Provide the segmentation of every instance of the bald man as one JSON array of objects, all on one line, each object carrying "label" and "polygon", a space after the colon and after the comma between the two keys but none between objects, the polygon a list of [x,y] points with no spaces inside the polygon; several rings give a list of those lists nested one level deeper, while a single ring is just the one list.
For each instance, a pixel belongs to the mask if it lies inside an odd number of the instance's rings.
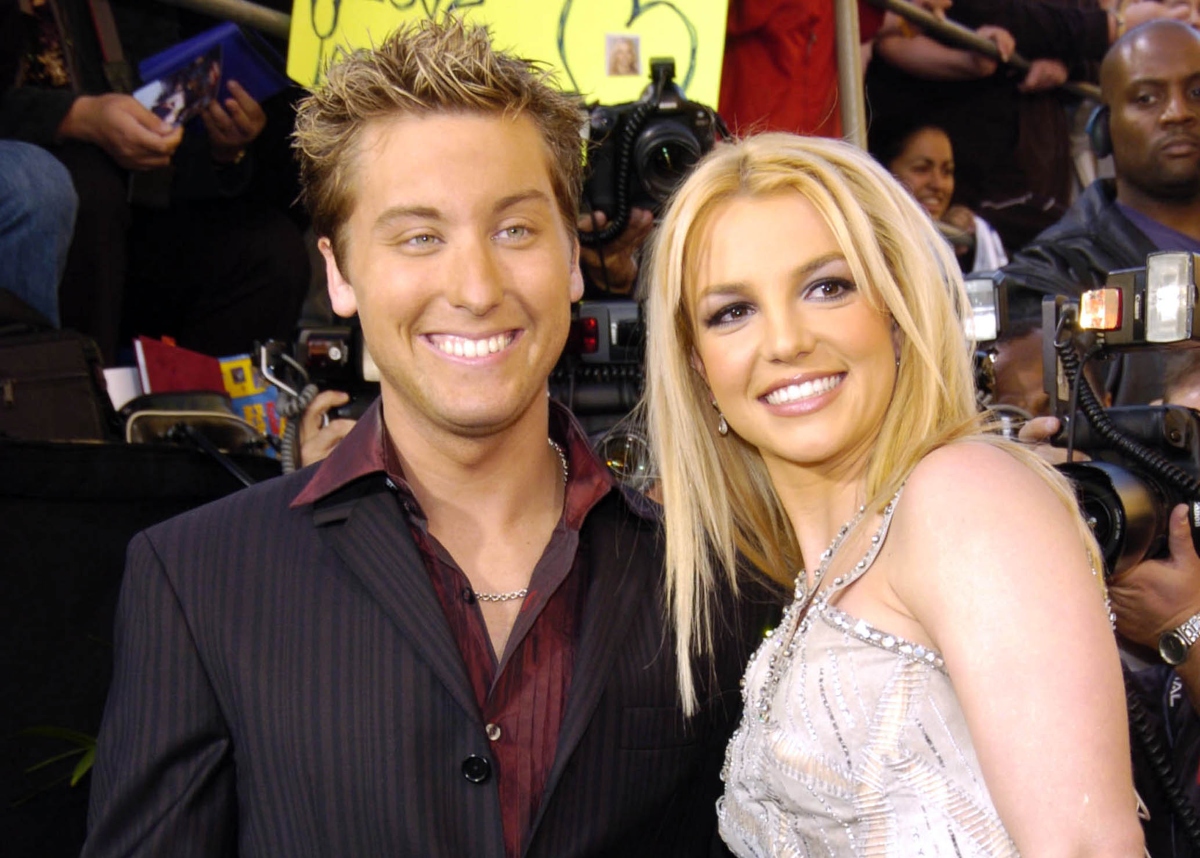
[{"label": "bald man", "polygon": [[[1098,180],[1088,187],[1064,217],[1016,254],[1004,271],[1008,283],[1044,293],[1074,295],[1103,282],[1110,271],[1144,265],[1147,254],[1160,250],[1200,251],[1200,33],[1182,21],[1157,20],[1131,30],[1109,48],[1101,67],[1102,111],[1094,123],[1093,144],[1101,156],[1112,152],[1116,179]],[[1156,355],[1139,355],[1119,361],[1107,383],[1116,404],[1139,404],[1161,397],[1161,365]]]}]

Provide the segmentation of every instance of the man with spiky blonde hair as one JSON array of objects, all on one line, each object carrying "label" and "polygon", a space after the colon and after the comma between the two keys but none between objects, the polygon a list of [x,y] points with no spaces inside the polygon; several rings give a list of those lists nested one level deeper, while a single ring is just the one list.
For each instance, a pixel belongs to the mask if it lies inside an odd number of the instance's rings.
[{"label": "man with spiky blonde hair", "polygon": [[664,609],[662,564],[655,524],[640,501],[617,488],[572,416],[547,398],[547,378],[567,338],[571,302],[582,294],[574,222],[581,182],[580,108],[534,64],[493,50],[484,31],[451,20],[405,28],[377,48],[345,56],[299,108],[295,141],[335,311],[358,316],[382,378],[380,399],[325,461],[150,529],[132,542],[118,617],[114,680],[99,740],[86,855],[409,856],[646,856],[711,854],[723,749],[741,710],[737,682],[757,627],[731,608],[718,634],[728,643],[699,670],[697,714],[681,715]]}]

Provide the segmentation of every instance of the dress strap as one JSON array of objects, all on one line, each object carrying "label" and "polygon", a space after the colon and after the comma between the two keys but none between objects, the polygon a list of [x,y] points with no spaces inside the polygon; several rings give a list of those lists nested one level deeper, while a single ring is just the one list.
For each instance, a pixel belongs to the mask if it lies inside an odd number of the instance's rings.
[{"label": "dress strap", "polygon": [[872,536],[866,551],[863,556],[848,573],[844,573],[835,577],[821,596],[821,601],[827,601],[832,594],[856,581],[870,568],[877,556],[887,536],[894,512],[904,488],[903,483],[883,510],[881,523],[876,531]]}]

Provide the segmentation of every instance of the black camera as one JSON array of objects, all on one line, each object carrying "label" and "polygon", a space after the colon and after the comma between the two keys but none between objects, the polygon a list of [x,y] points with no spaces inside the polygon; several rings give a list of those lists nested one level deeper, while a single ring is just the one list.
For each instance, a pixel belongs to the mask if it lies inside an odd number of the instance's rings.
[{"label": "black camera", "polygon": [[379,373],[366,345],[356,317],[352,322],[342,325],[301,327],[293,344],[269,341],[258,348],[259,368],[265,378],[286,396],[298,401],[301,411],[319,391],[332,389],[346,392],[351,398],[350,402],[329,412],[329,417],[357,419],[379,394]]},{"label": "black camera", "polygon": [[587,431],[594,432],[609,430],[634,408],[642,394],[644,383],[645,328],[639,304],[634,300],[580,301],[572,318],[571,329],[563,355],[550,376],[550,395],[572,410]]},{"label": "black camera", "polygon": [[353,324],[303,328],[299,331],[294,348],[294,355],[305,368],[309,381],[322,390],[333,389],[344,391],[351,396],[351,402],[339,409],[333,416],[358,417],[379,393],[379,373],[366,345],[356,316]]},{"label": "black camera", "polygon": [[[1196,496],[1157,469],[1145,466],[1129,448],[1130,443],[1155,451],[1167,463],[1193,480],[1200,476],[1200,413],[1180,406],[1127,406],[1107,409],[1104,413],[1119,435],[1099,433],[1080,411],[1072,422],[1074,448],[1087,452],[1092,461],[1063,463],[1057,467],[1072,480],[1083,512],[1105,556],[1106,575],[1117,574],[1147,558],[1163,557],[1168,554],[1167,535],[1170,511],[1181,502],[1195,508]],[[1193,541],[1200,553],[1195,509],[1189,514],[1193,523]],[[1066,444],[1067,429],[1053,443]]]},{"label": "black camera", "polygon": [[703,155],[713,148],[720,120],[711,108],[689,100],[674,82],[675,68],[673,59],[656,58],[651,60],[651,82],[638,101],[612,106],[597,106],[592,109],[589,120],[588,168],[582,197],[591,210],[603,212],[610,223],[601,231],[581,233],[581,242],[590,245],[606,242],[623,232],[631,209],[637,207],[659,212],[681,181]]},{"label": "black camera", "polygon": [[1084,292],[1078,301],[1059,296],[1047,297],[1043,303],[1043,351],[1044,381],[1053,412],[1059,417],[1063,427],[1052,443],[1089,454],[1090,462],[1070,462],[1059,467],[1074,483],[1081,506],[1105,555],[1106,575],[1116,575],[1146,558],[1163,557],[1168,553],[1167,533],[1170,510],[1181,502],[1188,506],[1193,543],[1200,554],[1200,413],[1178,406],[1132,406],[1104,409],[1083,373],[1083,366],[1092,358],[1138,349],[1161,349],[1200,346],[1200,330],[1193,329],[1199,255],[1185,252],[1162,252],[1149,255],[1146,268],[1110,272],[1103,287]]},{"label": "black camera", "polygon": [[[1033,415],[1019,406],[998,402],[997,363],[1000,358],[1000,339],[1025,332],[1028,327],[1027,313],[1020,314],[1015,325],[1010,322],[1010,289],[1000,271],[973,272],[963,279],[970,310],[966,324],[966,334],[975,344],[973,363],[977,406],[992,413],[1005,437],[1015,438],[1021,426]],[[1018,305],[1022,307],[1029,303],[1025,294],[1017,298]],[[1035,303],[1034,309],[1040,324],[1040,307]]]}]

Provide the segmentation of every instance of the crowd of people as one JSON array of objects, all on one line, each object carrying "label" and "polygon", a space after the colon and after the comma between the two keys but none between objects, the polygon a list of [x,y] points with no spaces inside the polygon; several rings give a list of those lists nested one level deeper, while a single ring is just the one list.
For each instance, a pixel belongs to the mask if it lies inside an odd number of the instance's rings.
[{"label": "crowd of people", "polygon": [[260,105],[234,80],[227,82],[228,98],[211,100],[194,121],[182,126],[162,119],[130,95],[135,64],[216,23],[163,4],[112,0],[98,5],[81,0],[0,0],[0,181],[6,189],[0,243],[5,255],[21,262],[0,274],[0,286],[16,294],[53,324],[80,331],[95,340],[107,366],[115,366],[136,334],[173,337],[179,345],[216,357],[247,352],[255,339],[291,339],[311,281],[309,254],[302,236],[308,219],[293,202],[297,192],[288,146],[296,93],[287,91]]},{"label": "crowd of people", "polygon": [[[836,139],[836,88],[824,75],[828,19],[779,0],[732,0],[722,104],[745,137],[717,144],[659,212],[639,211],[610,246],[582,249],[576,231],[603,228],[604,214],[581,212],[580,105],[540,65],[493,48],[485,31],[455,19],[414,24],[338,61],[318,88],[260,105],[236,84],[186,129],[166,124],[112,82],[88,81],[83,23],[108,3],[0,3],[0,23],[33,20],[32,42],[0,41],[9,87],[0,100],[0,244],[11,258],[0,283],[55,324],[87,331],[113,361],[129,333],[165,334],[210,355],[245,351],[254,340],[290,338],[311,279],[303,229],[311,229],[334,313],[359,319],[381,377],[380,397],[357,423],[323,418],[346,397],[325,391],[302,418],[301,468],[138,534],[130,547],[115,631],[114,675],[97,748],[86,855],[958,855],[1200,856],[1200,566],[1185,505],[1166,522],[1166,552],[1112,575],[1046,440],[1059,430],[1044,389],[1041,300],[1078,295],[1159,250],[1200,252],[1200,38],[1190,5],[959,1],[926,5],[995,43],[1000,60],[941,45],[893,14],[865,14],[870,151]],[[659,476],[648,499],[617,482],[570,411],[547,396],[547,381],[568,337],[572,305],[587,293],[637,296],[648,324],[643,419]],[[996,345],[994,400],[1026,420],[1019,441],[1000,435],[980,410],[966,338],[963,273],[993,273],[1009,292],[1010,321]],[[1090,376],[1104,403],[1200,406],[1198,353],[1145,351],[1109,360]],[[1070,131],[1080,107],[1054,93],[1059,84],[1095,77],[1101,88],[1088,143],[1113,173],[1074,191]],[[770,57],[787,58],[787,87],[747,92]],[[143,9],[118,21],[132,38],[160,19]],[[1031,61],[1022,76],[1007,70],[1014,52]],[[275,161],[294,147],[296,175]]]}]

